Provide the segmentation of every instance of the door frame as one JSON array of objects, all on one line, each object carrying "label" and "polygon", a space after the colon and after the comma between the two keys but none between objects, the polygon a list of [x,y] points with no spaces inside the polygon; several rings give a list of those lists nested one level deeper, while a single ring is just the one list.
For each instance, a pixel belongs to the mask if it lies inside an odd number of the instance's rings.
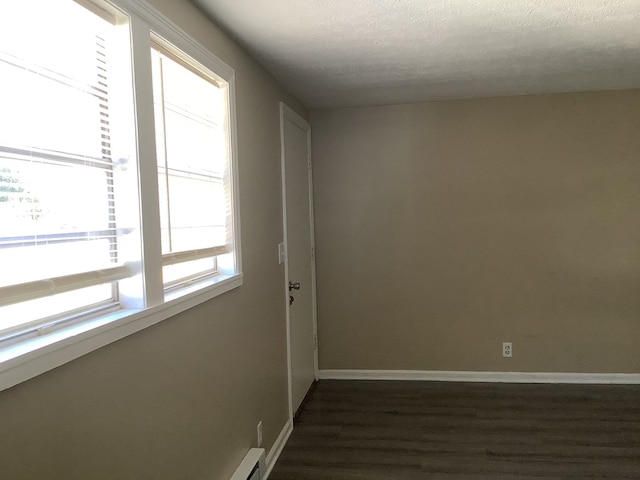
[{"label": "door frame", "polygon": [[316,286],[315,243],[312,166],[311,159],[311,127],[309,123],[283,102],[280,102],[280,130],[281,164],[282,203],[283,219],[283,235],[285,250],[284,260],[285,272],[284,286],[285,298],[287,350],[288,392],[289,419],[293,423],[293,414],[292,380],[291,335],[291,328],[288,284],[289,280],[289,265],[287,225],[287,209],[285,149],[284,123],[286,118],[308,133],[307,134],[309,207],[311,255],[312,323],[314,338],[314,370],[315,380],[318,380],[318,359],[317,314]]}]

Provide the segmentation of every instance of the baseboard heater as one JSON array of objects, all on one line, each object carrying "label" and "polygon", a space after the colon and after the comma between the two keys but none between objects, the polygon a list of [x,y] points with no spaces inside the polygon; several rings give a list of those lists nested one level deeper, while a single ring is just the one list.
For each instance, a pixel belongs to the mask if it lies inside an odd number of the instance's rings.
[{"label": "baseboard heater", "polygon": [[248,452],[230,480],[266,480],[266,473],[265,450],[261,448],[252,448]]}]

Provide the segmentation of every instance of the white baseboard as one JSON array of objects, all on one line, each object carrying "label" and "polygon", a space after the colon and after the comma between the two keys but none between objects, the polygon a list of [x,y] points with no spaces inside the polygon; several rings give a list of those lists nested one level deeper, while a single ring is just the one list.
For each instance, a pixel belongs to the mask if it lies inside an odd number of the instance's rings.
[{"label": "white baseboard", "polygon": [[608,373],[566,373],[544,372],[499,372],[467,371],[429,371],[407,370],[319,370],[319,379],[349,380],[403,380],[426,381],[461,382],[523,383],[588,384],[640,384],[640,374]]},{"label": "white baseboard", "polygon": [[288,420],[284,426],[281,432],[267,455],[266,460],[266,472],[263,480],[267,480],[271,473],[277,461],[293,430],[292,421]]}]

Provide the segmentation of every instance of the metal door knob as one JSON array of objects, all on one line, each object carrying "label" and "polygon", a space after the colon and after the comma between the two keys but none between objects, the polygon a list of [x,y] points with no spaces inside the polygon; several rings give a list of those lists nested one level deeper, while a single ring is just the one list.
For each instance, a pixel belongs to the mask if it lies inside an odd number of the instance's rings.
[{"label": "metal door knob", "polygon": [[290,280],[289,285],[289,291],[294,290],[300,290],[300,284],[299,282],[295,283],[292,283]]}]

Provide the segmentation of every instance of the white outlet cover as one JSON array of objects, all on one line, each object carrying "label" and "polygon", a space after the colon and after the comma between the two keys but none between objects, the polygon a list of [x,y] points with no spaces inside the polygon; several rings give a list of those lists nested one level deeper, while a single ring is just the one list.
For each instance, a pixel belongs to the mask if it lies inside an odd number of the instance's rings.
[{"label": "white outlet cover", "polygon": [[284,263],[286,254],[285,246],[284,242],[278,244],[278,254],[279,264],[280,264]]},{"label": "white outlet cover", "polygon": [[512,343],[510,342],[503,342],[502,347],[503,357],[507,358],[511,358],[513,353]]}]

